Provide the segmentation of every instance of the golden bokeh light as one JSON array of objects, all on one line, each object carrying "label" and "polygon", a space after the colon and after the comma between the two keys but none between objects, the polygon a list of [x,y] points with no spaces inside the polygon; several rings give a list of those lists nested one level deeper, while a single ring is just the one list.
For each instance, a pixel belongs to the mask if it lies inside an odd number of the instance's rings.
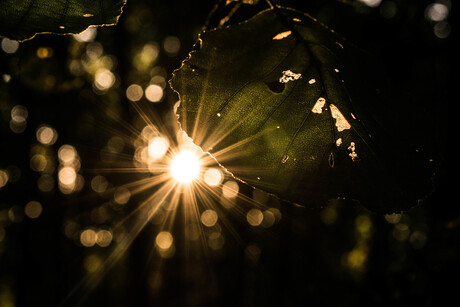
[{"label": "golden bokeh light", "polygon": [[264,218],[264,215],[261,210],[254,208],[248,211],[246,215],[247,222],[252,226],[260,226]]},{"label": "golden bokeh light", "polygon": [[135,55],[133,60],[133,64],[137,70],[142,71],[144,71],[150,68],[156,61],[160,52],[157,43],[153,42],[148,42],[150,43],[145,44],[141,50]]},{"label": "golden bokeh light", "polygon": [[27,126],[28,111],[27,108],[21,105],[15,105],[11,110],[11,114],[10,129],[15,133],[20,133],[24,132],[24,131]]},{"label": "golden bokeh light", "polygon": [[451,32],[451,28],[450,24],[444,21],[442,21],[436,23],[433,28],[433,32],[437,38],[444,39],[449,37]]},{"label": "golden bokeh light", "polygon": [[175,36],[168,36],[164,39],[163,43],[163,47],[165,51],[168,56],[176,56],[180,49],[181,44],[179,38]]},{"label": "golden bokeh light", "polygon": [[63,167],[59,170],[58,175],[59,183],[64,185],[67,186],[71,186],[75,185],[75,182],[77,178],[77,174],[74,168],[69,166],[64,166],[66,167]]},{"label": "golden bokeh light", "polygon": [[216,212],[214,210],[210,209],[206,210],[201,214],[201,221],[203,225],[207,227],[211,227],[215,226],[218,220],[218,216]]},{"label": "golden bokeh light", "polygon": [[425,18],[431,21],[438,22],[445,20],[448,17],[449,13],[449,8],[446,4],[442,3],[432,3],[427,6],[425,10]]},{"label": "golden bokeh light", "polygon": [[156,84],[150,84],[145,90],[145,95],[148,100],[152,102],[160,102],[163,97],[163,88],[160,86]]},{"label": "golden bokeh light", "polygon": [[11,222],[18,223],[22,222],[24,217],[24,211],[22,207],[17,205],[13,206],[8,210],[8,216]]},{"label": "golden bokeh light", "polygon": [[11,131],[18,134],[24,132],[27,126],[27,122],[18,123],[12,120],[11,120],[9,124],[9,127]]},{"label": "golden bokeh light", "polygon": [[154,137],[150,142],[148,146],[148,153],[150,157],[154,159],[158,159],[164,156],[168,150],[169,148],[169,143],[167,139],[162,137]]},{"label": "golden bokeh light", "polygon": [[41,59],[51,58],[53,56],[54,52],[52,48],[50,47],[39,47],[36,52],[37,57]]},{"label": "golden bokeh light", "polygon": [[143,96],[143,90],[141,86],[137,84],[130,84],[126,90],[126,95],[127,99],[133,102],[139,101]]},{"label": "golden bokeh light", "polygon": [[78,34],[73,35],[74,39],[77,41],[82,43],[89,42],[93,41],[97,35],[97,28],[95,27],[88,27],[87,29],[83,31]]},{"label": "golden bokeh light", "polygon": [[36,137],[39,142],[44,145],[53,145],[56,141],[58,137],[57,131],[53,128],[50,126],[46,125],[42,125],[37,129],[36,133]]},{"label": "golden bokeh light", "polygon": [[86,45],[86,57],[91,61],[96,61],[102,56],[104,52],[102,44],[96,41],[95,41]]},{"label": "golden bokeh light", "polygon": [[263,210],[263,215],[262,219],[261,226],[265,228],[269,228],[273,226],[276,222],[276,217],[272,210],[266,210],[264,212]]},{"label": "golden bokeh light", "polygon": [[83,266],[88,273],[92,273],[96,272],[101,268],[102,264],[101,258],[97,255],[91,254],[93,255],[90,255],[86,256],[83,262]]},{"label": "golden bokeh light", "polygon": [[60,147],[58,151],[58,158],[60,163],[59,167],[58,178],[58,186],[61,193],[66,194],[70,194],[79,191],[83,188],[84,182],[83,176],[77,173],[80,168],[81,164],[80,159],[78,153],[74,147],[70,145],[66,144]]},{"label": "golden bokeh light", "polygon": [[9,178],[8,172],[5,171],[0,169],[0,188],[4,187],[7,183]]},{"label": "golden bokeh light", "polygon": [[13,107],[11,111],[11,120],[17,124],[21,124],[25,123],[28,117],[28,112],[27,108],[21,105],[17,105]]},{"label": "golden bokeh light", "polygon": [[131,196],[131,192],[126,188],[122,187],[120,187],[116,189],[114,193],[114,200],[117,204],[122,205],[123,205],[127,204]]},{"label": "golden bokeh light", "polygon": [[30,160],[30,165],[31,169],[37,172],[42,172],[46,169],[48,162],[45,156],[41,154],[36,154],[32,156]]},{"label": "golden bokeh light", "polygon": [[113,237],[112,232],[108,230],[104,229],[100,229],[102,230],[97,231],[95,241],[95,243],[101,247],[106,247],[110,245],[112,241]]},{"label": "golden bokeh light", "polygon": [[388,214],[384,215],[385,220],[389,223],[392,224],[398,224],[402,217],[402,214],[400,213],[391,213],[393,214]]},{"label": "golden bokeh light", "polygon": [[363,265],[364,265],[367,258],[367,254],[363,249],[359,248],[355,248],[349,253],[348,254],[346,260],[349,267],[356,270],[362,269]]},{"label": "golden bokeh light", "polygon": [[229,198],[235,198],[238,194],[239,190],[239,186],[237,182],[233,181],[228,181],[224,183],[222,187],[222,193],[224,197]]},{"label": "golden bokeh light", "polygon": [[372,226],[372,222],[371,218],[368,215],[364,214],[360,214],[355,220],[355,225],[358,232],[362,235],[367,235],[371,230]]},{"label": "golden bokeh light", "polygon": [[267,210],[273,213],[273,214],[275,218],[275,223],[277,223],[281,220],[282,216],[282,215],[281,211],[277,208],[268,208]]},{"label": "golden bokeh light", "polygon": [[173,241],[173,237],[171,233],[167,231],[162,231],[158,233],[155,239],[155,243],[157,247],[161,250],[167,250],[172,247]]},{"label": "golden bokeh light", "polygon": [[206,170],[203,177],[205,183],[210,186],[216,186],[222,183],[223,177],[222,171],[216,168],[210,168]]},{"label": "golden bokeh light", "polygon": [[91,181],[91,186],[92,190],[98,193],[104,193],[107,189],[109,184],[107,180],[104,176],[100,175],[96,175]]},{"label": "golden bokeh light", "polygon": [[72,164],[72,163],[76,158],[77,160],[77,153],[74,147],[70,145],[63,145],[59,148],[58,153],[58,157],[61,163],[67,165]]},{"label": "golden bokeh light", "polygon": [[103,264],[102,261],[98,255],[94,254],[90,254],[84,258],[83,266],[88,273],[92,273],[96,272],[100,269]]},{"label": "golden bokeh light", "polygon": [[83,230],[80,234],[80,242],[83,246],[87,247],[91,247],[95,245],[96,243],[96,232],[92,229],[85,229],[87,230]]},{"label": "golden bokeh light", "polygon": [[27,203],[24,209],[25,214],[30,218],[33,219],[38,218],[41,214],[43,210],[41,203],[40,203],[37,201],[31,201]]},{"label": "golden bokeh light", "polygon": [[2,74],[2,79],[5,83],[9,83],[11,80],[11,75],[9,74]]},{"label": "golden bokeh light", "polygon": [[216,251],[222,249],[225,243],[225,239],[221,232],[215,231],[216,232],[212,232],[208,237],[208,242],[207,240],[208,245],[211,249]]},{"label": "golden bokeh light", "polygon": [[1,49],[6,53],[8,54],[12,54],[16,52],[18,50],[19,46],[19,42],[15,40],[11,40],[11,39],[4,37],[6,38],[3,38],[0,44]]},{"label": "golden bokeh light", "polygon": [[370,7],[377,7],[381,4],[382,0],[358,0],[361,2],[365,4]]},{"label": "golden bokeh light", "polygon": [[109,69],[105,68],[100,68],[96,71],[95,75],[94,84],[95,88],[101,91],[105,91],[109,89],[115,84],[116,78],[115,76]]},{"label": "golden bokeh light", "polygon": [[69,194],[73,193],[82,189],[85,181],[82,175],[78,174],[74,183],[70,185],[65,185],[59,182],[59,189],[61,193],[65,194]]}]

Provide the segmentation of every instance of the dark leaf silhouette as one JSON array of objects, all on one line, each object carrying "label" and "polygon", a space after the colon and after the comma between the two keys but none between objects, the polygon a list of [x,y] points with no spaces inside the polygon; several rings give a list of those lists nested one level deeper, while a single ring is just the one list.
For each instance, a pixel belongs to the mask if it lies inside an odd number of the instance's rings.
[{"label": "dark leaf silhouette", "polygon": [[95,25],[99,26],[116,24],[121,13],[126,0],[92,1],[87,0],[83,1],[71,0],[67,1],[35,0],[22,1],[10,0],[4,0],[0,2],[0,35],[8,37],[15,40],[21,41],[29,39],[40,33],[66,34],[79,33],[91,25]]},{"label": "dark leaf silhouette", "polygon": [[378,212],[389,212],[406,210],[431,191],[429,161],[423,157],[418,149],[408,142],[405,131],[401,130],[394,118],[403,118],[404,102],[387,95],[384,81],[380,78],[381,72],[368,55],[307,14],[287,8],[276,7],[262,12],[245,22],[225,28],[206,31],[200,34],[199,50],[194,50],[173,77],[171,85],[179,93],[181,104],[178,113],[182,127],[204,151],[208,151],[236,177],[253,186],[275,194],[284,199],[307,206],[320,206],[330,199],[358,200],[367,207]]}]

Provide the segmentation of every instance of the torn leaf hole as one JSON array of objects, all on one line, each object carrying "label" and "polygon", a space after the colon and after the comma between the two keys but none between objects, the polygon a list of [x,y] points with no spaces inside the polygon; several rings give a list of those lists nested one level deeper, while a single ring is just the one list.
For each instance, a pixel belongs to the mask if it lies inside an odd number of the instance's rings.
[{"label": "torn leaf hole", "polygon": [[288,155],[284,155],[282,161],[280,162],[284,164],[285,163],[286,163],[289,158],[289,156]]},{"label": "torn leaf hole", "polygon": [[266,84],[271,91],[275,93],[280,93],[284,90],[285,86],[285,84],[283,83],[281,83],[277,80]]},{"label": "torn leaf hole", "polygon": [[278,34],[271,39],[275,40],[281,40],[291,35],[292,31],[289,30],[289,31],[282,32]]}]

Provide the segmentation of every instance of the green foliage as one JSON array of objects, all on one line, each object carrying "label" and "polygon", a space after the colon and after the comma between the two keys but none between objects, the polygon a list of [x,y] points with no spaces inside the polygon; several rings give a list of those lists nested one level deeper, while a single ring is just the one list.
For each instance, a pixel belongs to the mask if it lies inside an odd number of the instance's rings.
[{"label": "green foliage", "polygon": [[238,178],[251,185],[277,195],[284,199],[307,206],[322,206],[327,200],[339,198],[358,200],[367,207],[379,212],[391,212],[403,210],[412,206],[430,190],[428,160],[420,158],[418,150],[407,145],[398,138],[406,133],[399,128],[393,129],[394,120],[404,107],[396,98],[386,96],[384,82],[379,77],[383,74],[366,54],[308,15],[292,9],[277,7],[265,11],[240,24],[201,33],[198,47],[174,74],[171,85],[180,95],[181,106],[179,111],[181,126],[203,150],[210,151],[219,162]]},{"label": "green foliage", "polygon": [[39,33],[69,34],[81,32],[89,26],[94,25],[100,26],[105,25],[112,25],[116,24],[121,13],[126,0],[95,1],[89,0],[80,1],[76,0],[67,1],[61,0],[57,1],[49,0],[26,0],[22,1],[12,0],[5,0],[0,2],[0,35],[8,37],[12,39],[22,41],[30,39]]}]

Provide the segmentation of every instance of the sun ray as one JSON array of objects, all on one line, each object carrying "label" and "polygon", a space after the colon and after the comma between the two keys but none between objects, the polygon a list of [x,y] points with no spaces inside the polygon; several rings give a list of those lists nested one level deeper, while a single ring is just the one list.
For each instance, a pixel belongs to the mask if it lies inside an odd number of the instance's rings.
[{"label": "sun ray", "polygon": [[[72,295],[78,292],[90,293],[124,255],[141,232],[149,224],[156,227],[158,231],[150,257],[168,258],[174,256],[176,245],[182,241],[186,264],[198,260],[210,265],[214,251],[222,248],[226,241],[223,236],[228,236],[244,249],[245,241],[238,228],[234,226],[235,220],[241,221],[247,225],[247,211],[252,208],[264,208],[264,205],[239,192],[238,186],[245,183],[237,179],[217,162],[238,157],[238,149],[266,133],[268,128],[251,137],[211,154],[205,151],[177,125],[165,127],[159,115],[148,115],[138,103],[131,103],[143,123],[135,126],[128,123],[121,123],[128,133],[117,133],[112,127],[107,130],[123,140],[125,151],[113,153],[104,149],[104,153],[114,156],[107,164],[94,168],[81,170],[86,173],[120,175],[124,183],[108,187],[104,191],[104,198],[113,195],[111,202],[116,202],[115,195],[118,191],[129,193],[122,204],[129,200],[130,205],[121,209],[124,214],[111,226],[111,232],[119,234],[112,250],[97,270],[88,274],[82,281]],[[200,126],[195,129],[195,138],[199,141],[200,135],[204,136],[208,128]],[[226,133],[213,132],[214,142],[219,142],[226,137]],[[178,240],[177,226],[182,227],[183,240]],[[212,270],[207,268],[209,276],[212,276]],[[235,126],[232,131],[239,127]]]}]

